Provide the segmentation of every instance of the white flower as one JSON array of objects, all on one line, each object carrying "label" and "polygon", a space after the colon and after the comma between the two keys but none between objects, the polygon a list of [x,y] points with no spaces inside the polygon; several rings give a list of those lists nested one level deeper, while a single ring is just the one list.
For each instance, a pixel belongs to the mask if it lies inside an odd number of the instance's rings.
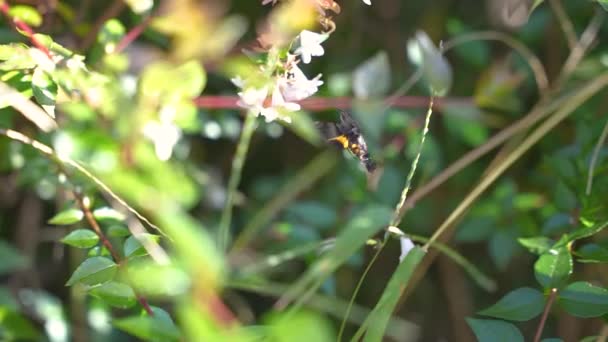
[{"label": "white flower", "polygon": [[301,55],[302,61],[307,64],[310,63],[312,56],[321,56],[324,54],[324,50],[320,43],[324,42],[328,38],[328,34],[320,34],[306,30],[303,30],[299,36],[300,46],[295,50],[295,54]]},{"label": "white flower", "polygon": [[404,237],[400,237],[401,253],[399,257],[400,262],[404,261],[403,260],[407,255],[414,247],[412,240],[408,238],[403,236]]},{"label": "white flower", "polygon": [[321,74],[310,80],[304,74],[295,64],[291,64],[291,66],[284,77],[279,78],[277,83],[280,88],[284,98],[289,101],[298,101],[311,96],[318,91],[318,87],[324,83],[320,80]]},{"label": "white flower", "polygon": [[173,149],[181,137],[181,129],[171,122],[166,122],[148,121],[143,128],[143,134],[154,143],[157,157],[162,161],[166,161],[171,157]]},{"label": "white flower", "polygon": [[280,119],[288,123],[291,123],[291,119],[288,115],[289,111],[290,112],[296,111],[300,109],[300,105],[296,103],[290,102],[286,102],[279,88],[275,86],[272,96],[271,105],[268,107],[262,107],[259,114],[263,116],[267,122],[271,122],[277,119]]},{"label": "white flower", "polygon": [[362,0],[366,5],[370,5],[371,7],[371,0]]},{"label": "white flower", "polygon": [[268,94],[268,87],[265,87],[258,89],[250,87],[239,93],[238,94],[240,98],[237,104],[241,107],[249,109],[258,109],[262,107],[266,98]]}]

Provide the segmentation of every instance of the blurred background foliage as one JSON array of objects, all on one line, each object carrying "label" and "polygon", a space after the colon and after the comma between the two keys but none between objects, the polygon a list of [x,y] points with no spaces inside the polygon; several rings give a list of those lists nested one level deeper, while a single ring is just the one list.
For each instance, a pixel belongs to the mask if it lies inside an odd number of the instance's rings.
[{"label": "blurred background foliage", "polygon": [[[542,136],[455,220],[440,240],[447,245],[426,272],[418,270],[386,328],[386,341],[493,340],[487,331],[502,332],[507,322],[481,319],[475,313],[486,307],[485,316],[521,322],[507,340],[532,339],[553,288],[565,293],[544,324],[543,336],[572,341],[595,335],[606,336],[608,240],[602,230],[608,217],[604,194],[608,187],[605,156],[606,90],[597,89],[588,102],[576,97],[584,86],[598,80],[605,87],[608,52],[605,1],[435,1],[375,0],[370,7],[359,1],[338,2],[341,10],[331,17],[336,29],[324,43],[324,55],[301,67],[309,75],[322,74],[323,86],[287,124],[259,119],[246,156],[231,218],[231,245],[227,252],[216,246],[217,231],[228,194],[227,186],[245,112],[236,106],[237,90],[229,79],[256,72],[259,58],[264,62],[257,38],[265,31],[288,41],[304,29],[320,31],[317,11],[305,1],[281,1],[273,7],[256,1],[168,0],[64,1],[4,1],[0,34],[0,127],[4,136],[0,140],[0,330],[2,340],[67,341],[233,341],[336,341],[342,320],[347,320],[343,341],[349,339],[367,319],[399,263],[399,241],[390,239],[368,272],[350,311],[347,305],[376,250],[367,239],[381,240],[418,148],[428,104],[428,85],[440,93],[417,171],[406,215],[399,228],[422,245],[474,188],[524,143],[536,121],[526,125],[498,149],[473,160],[430,193],[416,192],[469,151],[484,147],[514,122],[541,110],[551,114],[573,104],[570,116]],[[337,108],[351,110],[361,127],[380,172],[368,177],[354,157],[323,144],[313,122],[337,120]],[[510,315],[490,306],[518,287],[513,298],[530,298],[531,307]],[[280,310],[275,301],[291,297],[302,304],[300,310]],[[53,148],[54,156],[31,144],[27,136]],[[31,45],[44,45],[54,57],[52,61]],[[11,17],[38,33],[33,39]],[[411,75],[423,77],[414,87],[407,87]],[[29,98],[39,109],[22,109]],[[429,40],[445,50],[444,58]]]}]

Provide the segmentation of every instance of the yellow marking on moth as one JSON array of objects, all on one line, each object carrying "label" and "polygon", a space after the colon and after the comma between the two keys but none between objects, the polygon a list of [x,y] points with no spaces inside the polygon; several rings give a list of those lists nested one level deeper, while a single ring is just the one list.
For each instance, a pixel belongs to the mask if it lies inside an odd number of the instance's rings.
[{"label": "yellow marking on moth", "polygon": [[328,141],[336,141],[342,145],[344,149],[347,149],[349,144],[348,138],[344,135],[341,135],[334,138],[329,139]]}]

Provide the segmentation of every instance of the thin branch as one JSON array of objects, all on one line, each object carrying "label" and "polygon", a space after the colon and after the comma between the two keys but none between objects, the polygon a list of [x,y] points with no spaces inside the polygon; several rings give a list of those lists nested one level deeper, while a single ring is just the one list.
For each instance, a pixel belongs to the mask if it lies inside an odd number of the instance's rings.
[{"label": "thin branch", "polygon": [[482,31],[463,35],[449,41],[444,44],[444,52],[456,46],[467,42],[483,40],[494,40],[502,42],[517,52],[526,60],[532,71],[538,87],[540,94],[543,94],[547,91],[549,84],[548,78],[545,70],[539,58],[529,49],[525,45],[508,35],[501,32],[493,31]]},{"label": "thin branch", "polygon": [[605,16],[604,10],[598,9],[577,43],[574,49],[573,48],[562,68],[554,87],[560,87],[567,79],[579,64],[580,62],[591,45],[595,40]]},{"label": "thin branch", "polygon": [[565,37],[570,50],[572,50],[576,47],[577,43],[577,36],[572,22],[568,16],[560,0],[549,0],[550,6],[555,14],[560,26],[564,32]]},{"label": "thin branch", "polygon": [[534,342],[539,342],[541,338],[544,327],[549,313],[553,303],[557,295],[558,291],[556,288],[552,288],[549,295],[544,311],[536,331],[534,339]]},{"label": "thin branch", "polygon": [[52,61],[52,57],[48,48],[41,43],[35,36],[35,32],[25,23],[19,19],[11,17],[10,12],[9,14],[10,8],[6,1],[0,1],[0,10],[15,26],[17,28],[24,33],[34,46],[40,50]]},{"label": "thin branch", "polygon": [[604,144],[606,139],[608,136],[608,120],[604,126],[604,127],[600,137],[594,148],[594,150],[590,162],[589,166],[587,182],[586,187],[586,195],[588,196],[590,195],[592,186],[594,169],[599,158],[599,154],[601,149]]}]

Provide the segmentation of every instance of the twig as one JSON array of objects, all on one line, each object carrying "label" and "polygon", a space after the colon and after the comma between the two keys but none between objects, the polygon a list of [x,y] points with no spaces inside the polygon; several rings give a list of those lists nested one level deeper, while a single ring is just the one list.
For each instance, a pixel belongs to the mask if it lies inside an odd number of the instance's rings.
[{"label": "twig", "polygon": [[228,247],[230,240],[230,234],[232,211],[234,203],[234,200],[240,180],[243,167],[245,161],[251,138],[255,129],[256,119],[257,117],[254,112],[249,111],[246,116],[241,135],[232,164],[230,177],[228,185],[228,192],[225,205],[222,214],[218,231],[218,245],[221,251],[225,251]]},{"label": "twig", "polygon": [[552,288],[550,291],[548,299],[542,316],[536,331],[534,339],[534,342],[539,342],[541,338],[543,329],[547,319],[549,313],[553,303],[557,295],[558,291],[556,288]]},{"label": "twig", "polygon": [[9,12],[10,8],[6,1],[0,1],[0,11],[20,30],[25,33],[25,34],[35,47],[42,51],[51,61],[52,57],[48,48],[41,43],[35,36],[35,32],[25,23],[19,19],[11,17]]},{"label": "twig", "polygon": [[599,153],[605,141],[608,136],[608,120],[604,126],[604,127],[600,137],[594,148],[594,150],[590,162],[589,166],[587,182],[586,187],[586,195],[589,196],[591,192],[593,177],[594,170],[599,157]]},{"label": "twig", "polygon": [[534,75],[540,94],[544,94],[549,86],[549,83],[547,75],[541,62],[536,55],[523,44],[510,36],[501,32],[493,31],[482,31],[463,35],[449,41],[444,44],[444,51],[447,51],[457,45],[472,41],[485,40],[494,40],[502,42],[517,52],[526,60]]},{"label": "twig", "polygon": [[604,20],[605,14],[602,9],[598,9],[577,43],[574,49],[573,48],[562,68],[554,87],[560,87],[567,79],[575,69],[580,62],[591,45],[597,36],[603,20]]},{"label": "twig", "polygon": [[433,93],[430,98],[430,100],[421,137],[416,155],[413,161],[404,187],[399,201],[396,207],[392,218],[390,224],[392,226],[398,226],[402,219],[404,212],[403,207],[407,198],[408,193],[411,187],[411,183],[417,167],[422,151],[429,128],[430,121],[433,110],[433,106],[434,98],[435,94]]},{"label": "twig", "polygon": [[557,18],[564,33],[568,45],[571,51],[576,47],[577,43],[577,36],[572,22],[564,9],[560,0],[549,0],[549,3]]}]

